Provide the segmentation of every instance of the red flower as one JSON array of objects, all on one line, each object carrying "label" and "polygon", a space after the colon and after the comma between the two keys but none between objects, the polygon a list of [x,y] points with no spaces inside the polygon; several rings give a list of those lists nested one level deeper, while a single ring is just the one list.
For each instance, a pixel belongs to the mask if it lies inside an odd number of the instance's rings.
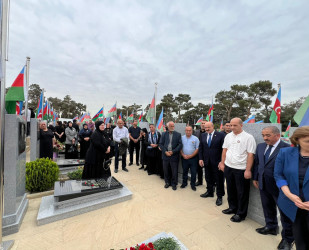
[{"label": "red flower", "polygon": [[154,245],[150,242],[149,241],[148,246],[150,249],[154,249]]}]

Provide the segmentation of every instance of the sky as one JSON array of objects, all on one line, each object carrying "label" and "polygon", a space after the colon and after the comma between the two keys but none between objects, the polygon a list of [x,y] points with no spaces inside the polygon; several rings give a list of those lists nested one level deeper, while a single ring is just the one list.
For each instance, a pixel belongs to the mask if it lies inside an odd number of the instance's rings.
[{"label": "sky", "polygon": [[46,90],[46,96],[62,98],[69,94],[73,100],[87,105],[87,109],[93,116],[104,104],[105,114],[116,101],[118,107],[135,103],[145,106],[151,102],[154,92],[154,83],[158,83],[157,101],[169,92],[176,96],[180,93],[190,94],[194,106],[199,102],[208,104],[218,91],[229,90],[232,84],[249,84],[262,80],[270,80],[276,89],[279,82],[282,86],[282,103],[287,103],[309,94],[309,72],[308,68],[309,54],[309,1],[249,0],[191,0],[157,1],[115,0],[20,0],[11,1],[9,35],[9,59],[6,72],[7,86],[11,85],[25,63],[27,56],[31,57],[30,66],[30,84],[36,83]]}]

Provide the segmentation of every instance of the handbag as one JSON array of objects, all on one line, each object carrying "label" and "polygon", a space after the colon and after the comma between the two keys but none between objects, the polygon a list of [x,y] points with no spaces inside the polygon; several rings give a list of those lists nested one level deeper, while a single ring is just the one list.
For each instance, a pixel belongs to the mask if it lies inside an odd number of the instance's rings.
[{"label": "handbag", "polygon": [[68,153],[76,153],[77,151],[77,149],[75,145],[71,145],[69,149],[68,148]]}]

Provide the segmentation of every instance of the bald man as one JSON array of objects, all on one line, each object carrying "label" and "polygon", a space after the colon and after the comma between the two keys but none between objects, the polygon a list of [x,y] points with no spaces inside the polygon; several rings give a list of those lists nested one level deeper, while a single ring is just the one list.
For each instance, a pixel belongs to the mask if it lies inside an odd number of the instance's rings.
[{"label": "bald man", "polygon": [[226,135],[223,146],[222,159],[218,166],[220,170],[224,172],[226,179],[229,208],[222,211],[225,214],[235,214],[229,219],[233,222],[240,222],[246,218],[247,214],[249,200],[250,182],[252,175],[251,169],[253,165],[256,148],[256,143],[254,137],[242,130],[243,122],[240,118],[233,118],[230,123],[232,132]]},{"label": "bald man", "polygon": [[214,126],[212,122],[206,122],[204,126],[206,132],[202,134],[200,143],[199,148],[199,168],[205,167],[205,176],[207,187],[207,191],[203,194],[199,195],[203,198],[214,197],[214,188],[215,182],[217,186],[216,191],[217,196],[216,205],[218,206],[222,205],[222,198],[225,194],[224,187],[224,176],[223,172],[218,169],[218,164],[220,163],[222,154],[222,148],[224,141],[225,136],[221,133],[214,130]]}]

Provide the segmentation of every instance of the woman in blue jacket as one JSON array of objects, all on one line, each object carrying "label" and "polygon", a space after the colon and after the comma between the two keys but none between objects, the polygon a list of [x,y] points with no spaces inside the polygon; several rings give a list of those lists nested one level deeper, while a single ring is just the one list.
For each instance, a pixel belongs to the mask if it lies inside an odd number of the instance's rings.
[{"label": "woman in blue jacket", "polygon": [[276,183],[280,190],[278,201],[278,206],[293,222],[293,231],[296,247],[297,250],[309,250],[309,167],[309,126],[304,126],[295,130],[294,134],[290,139],[292,143],[296,147],[282,148],[279,153],[276,160],[274,174],[276,181]]}]

